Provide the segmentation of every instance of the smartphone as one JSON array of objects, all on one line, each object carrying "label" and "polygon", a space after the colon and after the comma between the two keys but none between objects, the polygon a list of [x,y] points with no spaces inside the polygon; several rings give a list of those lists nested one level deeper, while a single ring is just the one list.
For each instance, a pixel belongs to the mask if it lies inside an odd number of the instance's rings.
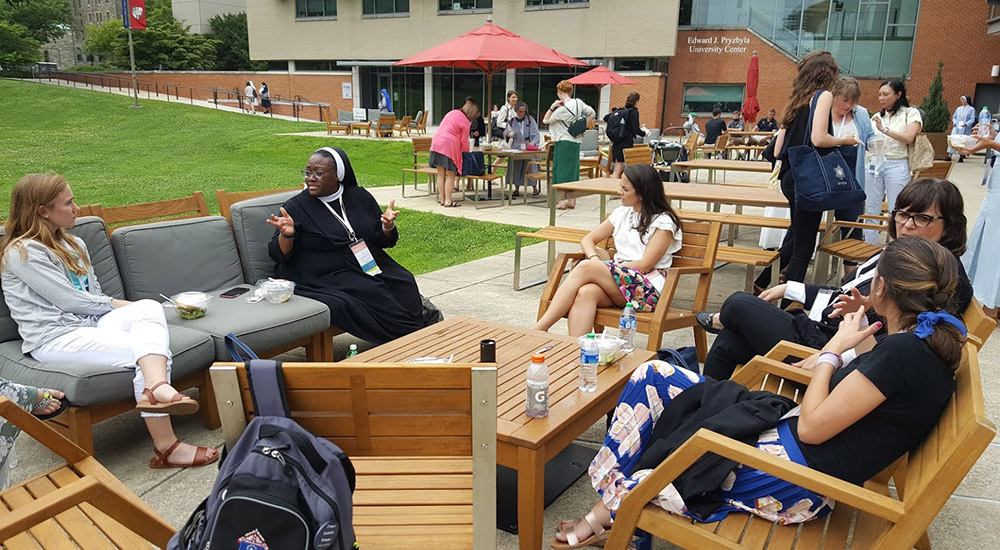
[{"label": "smartphone", "polygon": [[234,287],[224,292],[219,296],[222,298],[231,299],[239,296],[248,292],[249,290],[248,288],[238,287]]}]

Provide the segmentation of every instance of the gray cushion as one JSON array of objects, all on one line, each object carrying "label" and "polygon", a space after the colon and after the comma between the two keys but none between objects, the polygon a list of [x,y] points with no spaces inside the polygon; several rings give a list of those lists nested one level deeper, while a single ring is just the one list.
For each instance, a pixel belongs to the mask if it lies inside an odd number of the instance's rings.
[{"label": "gray cushion", "polygon": [[[16,322],[11,318],[9,309],[6,304],[5,299],[3,299],[2,289],[0,289],[0,342],[5,342],[13,340],[20,340]],[[0,223],[0,237],[5,235],[5,227]]]},{"label": "gray cushion", "polygon": [[130,300],[149,299],[161,300],[159,294],[171,295],[184,291],[209,291],[220,288],[230,288],[243,282],[243,274],[231,229],[224,217],[210,216],[121,227],[112,234],[112,245],[122,278],[126,298]]},{"label": "gray cushion", "polygon": [[338,122],[342,124],[346,124],[354,122],[354,116],[353,111],[349,110],[344,110],[338,109],[337,113]]},{"label": "gray cushion", "polygon": [[244,281],[250,284],[274,275],[275,271],[275,263],[268,254],[268,245],[276,229],[264,221],[272,214],[278,214],[280,206],[300,191],[290,191],[246,200],[233,204],[230,212],[233,230],[240,259],[242,264]]},{"label": "gray cushion", "polygon": [[[330,327],[330,312],[326,304],[300,296],[293,296],[288,302],[281,304],[272,304],[266,301],[250,304],[245,299],[249,294],[232,299],[220,298],[220,294],[232,286],[225,286],[214,291],[205,317],[189,320],[181,319],[172,308],[165,309],[168,324],[205,331],[213,336],[217,361],[232,361],[225,345],[224,338],[227,333],[233,332],[254,351],[260,353],[312,335]],[[251,285],[240,285],[247,288]]]},{"label": "gray cushion", "polygon": [[367,117],[369,122],[377,121],[380,114],[381,113],[379,109],[367,109]]},{"label": "gray cushion", "polygon": [[80,217],[70,232],[83,240],[86,244],[91,261],[103,293],[109,296],[120,298],[124,298],[124,291],[121,278],[104,221],[97,216]]},{"label": "gray cushion", "polygon": [[[69,400],[80,406],[117,401],[133,397],[132,381],[134,377],[133,369],[68,363],[40,363],[21,353],[21,340],[0,343],[0,378],[28,385],[65,391]],[[172,378],[176,380],[209,367],[215,358],[211,337],[202,332],[183,327],[171,326],[170,330],[170,347],[173,357]]]}]

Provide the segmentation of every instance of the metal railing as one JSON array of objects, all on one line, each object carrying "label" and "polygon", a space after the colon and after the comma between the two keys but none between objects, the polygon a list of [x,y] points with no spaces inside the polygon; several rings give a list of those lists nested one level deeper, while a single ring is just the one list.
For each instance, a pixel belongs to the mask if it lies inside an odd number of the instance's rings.
[{"label": "metal railing", "polygon": [[[155,98],[172,102],[186,102],[192,105],[197,101],[211,104],[218,108],[222,106],[233,106],[245,111],[248,105],[247,98],[241,89],[227,89],[220,87],[194,87],[145,79],[140,73],[137,78],[140,99],[144,93],[147,100]],[[131,76],[127,74],[62,71],[41,71],[33,67],[6,67],[0,73],[0,77],[53,82],[62,81],[75,88],[83,88],[121,94],[125,92],[131,93]],[[274,93],[271,97],[272,107],[267,114],[271,116],[278,115],[288,116],[298,120],[325,121],[329,104],[301,100],[299,95],[290,100]],[[263,112],[258,99],[257,112]]]}]

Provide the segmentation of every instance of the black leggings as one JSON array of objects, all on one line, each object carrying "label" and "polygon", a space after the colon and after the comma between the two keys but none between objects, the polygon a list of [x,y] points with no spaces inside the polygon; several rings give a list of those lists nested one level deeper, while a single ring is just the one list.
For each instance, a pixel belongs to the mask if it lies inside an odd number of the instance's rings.
[{"label": "black leggings", "polygon": [[[790,227],[782,244],[779,265],[785,272],[785,280],[804,282],[810,260],[816,247],[816,240],[823,212],[804,211],[796,209],[794,189],[794,181],[790,169],[781,182],[781,190],[788,201],[790,210]],[[754,283],[758,286],[764,288],[770,283],[770,268],[766,268],[760,275]]]},{"label": "black leggings", "polygon": [[717,336],[706,358],[704,365],[704,374],[717,380],[724,380],[730,378],[737,365],[746,363],[756,355],[764,355],[781,340],[797,341],[798,337],[793,327],[793,315],[761,299],[742,292],[736,292],[726,299],[720,311],[720,320],[725,327]]}]

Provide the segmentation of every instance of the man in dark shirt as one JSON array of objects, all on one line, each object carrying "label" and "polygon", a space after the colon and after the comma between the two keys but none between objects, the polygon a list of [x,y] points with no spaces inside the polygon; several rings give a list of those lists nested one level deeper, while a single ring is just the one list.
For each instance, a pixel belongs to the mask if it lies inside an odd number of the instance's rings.
[{"label": "man in dark shirt", "polygon": [[744,124],[741,115],[740,111],[735,111],[732,116],[732,118],[727,127],[732,130],[737,130],[741,131],[744,130]]},{"label": "man in dark shirt", "polygon": [[773,108],[769,110],[767,117],[760,120],[757,124],[757,131],[776,131],[778,127],[775,117],[777,111]]},{"label": "man in dark shirt", "polygon": [[713,111],[713,117],[705,124],[705,144],[710,145],[715,143],[719,136],[726,132],[726,122],[721,119],[721,109],[715,108]]}]

